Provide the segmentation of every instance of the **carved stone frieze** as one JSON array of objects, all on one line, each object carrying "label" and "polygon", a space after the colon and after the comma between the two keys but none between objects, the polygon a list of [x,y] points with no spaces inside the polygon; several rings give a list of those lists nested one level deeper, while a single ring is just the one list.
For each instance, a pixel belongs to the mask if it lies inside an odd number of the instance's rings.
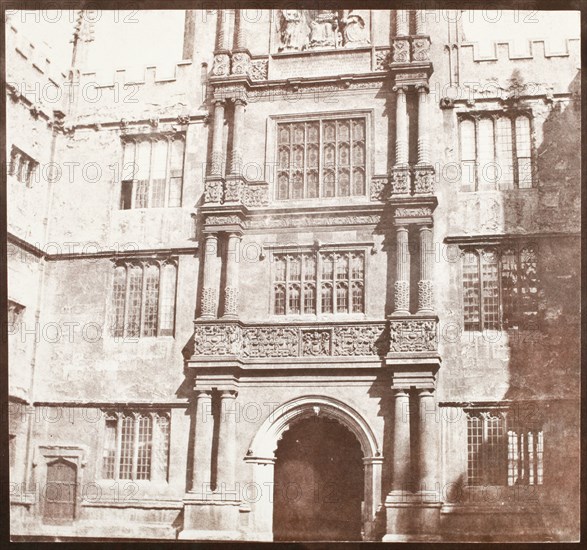
[{"label": "carved stone frieze", "polygon": [[394,353],[403,352],[416,352],[437,351],[437,324],[435,320],[429,319],[402,319],[400,320],[391,320],[389,332],[390,342],[390,352]]},{"label": "carved stone frieze", "polygon": [[408,39],[403,39],[397,38],[393,40],[393,63],[409,63],[410,59],[410,45]]},{"label": "carved stone frieze", "polygon": [[389,339],[385,323],[332,325],[315,328],[311,326],[291,326],[267,325],[247,326],[217,322],[196,323],[195,340],[195,355],[234,355],[246,358],[277,358],[322,357],[373,356],[383,357],[389,349]]},{"label": "carved stone frieze", "polygon": [[235,355],[238,353],[239,341],[239,327],[234,325],[206,324],[199,324],[195,326],[194,341],[194,355],[214,356]]},{"label": "carved stone frieze", "polygon": [[432,216],[432,208],[428,206],[423,206],[421,207],[399,207],[395,209],[394,214],[395,218],[416,218]]},{"label": "carved stone frieze", "polygon": [[434,288],[433,281],[429,280],[420,280],[418,283],[418,297],[419,309],[424,310],[433,310],[433,304]]},{"label": "carved stone frieze", "polygon": [[379,223],[381,218],[380,215],[358,215],[338,216],[335,215],[331,216],[283,216],[272,218],[255,219],[245,221],[246,228],[259,229],[268,227],[279,228],[285,228],[305,226],[318,226],[357,225],[375,225]]},{"label": "carved stone frieze", "polygon": [[213,76],[225,76],[229,75],[230,63],[230,58],[228,54],[221,53],[223,54],[216,54],[214,57],[213,69],[212,70]]},{"label": "carved stone frieze", "polygon": [[414,170],[414,194],[420,195],[425,194],[434,194],[435,181],[434,180],[434,168],[430,166],[424,167],[416,167]]},{"label": "carved stone frieze", "polygon": [[396,168],[392,170],[390,180],[391,186],[390,191],[391,195],[405,194],[409,194],[410,190],[410,173],[409,169],[405,168]]},{"label": "carved stone frieze", "polygon": [[211,180],[206,180],[205,185],[204,195],[204,199],[205,203],[220,204],[223,198],[223,184],[222,180],[216,179]]},{"label": "carved stone frieze", "polygon": [[302,355],[307,356],[322,356],[331,354],[331,332],[328,330],[302,330]]},{"label": "carved stone frieze", "polygon": [[296,357],[299,353],[299,336],[298,331],[294,328],[268,327],[255,327],[253,328],[245,328],[242,332],[242,355],[245,357]]},{"label": "carved stone frieze", "polygon": [[241,218],[237,215],[210,215],[206,217],[206,225],[224,225],[237,224],[241,224]]},{"label": "carved stone frieze", "polygon": [[225,181],[224,190],[224,195],[223,202],[236,202],[240,201],[241,195],[241,189],[243,185],[242,181],[239,179],[234,179]]},{"label": "carved stone frieze", "polygon": [[245,75],[249,74],[250,68],[250,55],[245,52],[236,52],[232,54],[231,67],[231,74],[236,75]]},{"label": "carved stone frieze", "polygon": [[389,49],[382,50],[377,50],[375,56],[375,71],[385,71],[387,70],[392,59],[392,51]]},{"label": "carved stone frieze", "polygon": [[371,179],[370,188],[370,200],[375,201],[385,201],[389,192],[389,178],[386,176],[375,176]]},{"label": "carved stone frieze", "polygon": [[419,37],[413,39],[412,44],[412,61],[430,61],[430,41],[429,37]]},{"label": "carved stone frieze", "polygon": [[333,355],[338,356],[364,356],[384,354],[386,344],[385,325],[373,325],[369,326],[349,326],[335,327],[333,330]]},{"label": "carved stone frieze", "polygon": [[260,207],[267,206],[269,201],[268,198],[268,186],[264,184],[265,185],[250,185],[250,184],[244,187],[241,198],[244,205],[248,207]]},{"label": "carved stone frieze", "polygon": [[248,73],[250,78],[254,81],[258,81],[267,80],[268,76],[268,59],[255,59],[251,60]]}]

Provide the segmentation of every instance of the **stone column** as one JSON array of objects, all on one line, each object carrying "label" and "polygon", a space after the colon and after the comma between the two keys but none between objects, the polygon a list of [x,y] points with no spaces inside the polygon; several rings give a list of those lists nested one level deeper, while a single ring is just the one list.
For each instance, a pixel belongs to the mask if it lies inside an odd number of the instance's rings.
[{"label": "stone column", "polygon": [[218,238],[217,234],[210,233],[205,235],[204,258],[203,285],[201,315],[202,318],[215,318],[217,311],[217,293],[218,283],[216,275],[216,263],[215,259],[217,252],[218,242]]},{"label": "stone column", "polygon": [[244,115],[246,102],[242,99],[238,98],[234,100],[233,136],[231,158],[230,174],[240,174],[242,163],[242,146],[241,146],[244,128]]},{"label": "stone column", "polygon": [[221,393],[221,407],[218,436],[217,469],[217,489],[224,495],[229,494],[235,491],[236,438],[237,414],[235,406],[235,400],[237,396],[237,392],[233,390],[223,390]]},{"label": "stone column", "polygon": [[394,389],[395,411],[393,435],[393,480],[392,487],[394,491],[404,491],[409,482],[411,458],[410,449],[410,424],[409,395],[406,389]]},{"label": "stone column", "polygon": [[406,88],[403,86],[397,86],[393,88],[396,93],[396,153],[395,166],[406,166],[408,162],[408,129]]},{"label": "stone column", "polygon": [[420,489],[437,497],[426,500],[439,500],[437,482],[438,484],[438,446],[439,420],[437,412],[435,396],[432,389],[424,389],[419,391],[419,459]]},{"label": "stone column", "polygon": [[408,10],[396,10],[396,36],[409,36],[409,20],[408,16],[409,12]]},{"label": "stone column", "polygon": [[429,123],[428,118],[428,103],[429,99],[428,94],[428,88],[424,84],[417,87],[418,91],[418,152],[417,165],[430,165],[430,157],[428,131],[428,127]]},{"label": "stone column", "polygon": [[395,313],[404,314],[409,314],[410,298],[410,253],[408,245],[409,241],[408,231],[408,227],[404,225],[400,225],[396,227],[396,239],[397,244],[396,249],[396,271],[395,292]]},{"label": "stone column", "polygon": [[224,317],[238,317],[239,284],[240,243],[241,238],[241,234],[232,231],[228,236],[228,241],[226,253],[226,280],[224,306]]},{"label": "stone column", "polygon": [[415,20],[416,34],[419,35],[426,35],[426,22],[425,18],[426,14],[426,10],[416,10],[415,16]]},{"label": "stone column", "polygon": [[212,156],[212,163],[210,173],[212,175],[222,175],[224,140],[224,115],[225,105],[224,100],[215,100],[213,131]]},{"label": "stone column", "polygon": [[217,10],[217,23],[216,30],[215,51],[228,49],[227,43],[226,22],[225,18],[229,10]]},{"label": "stone column", "polygon": [[433,292],[433,279],[432,275],[434,256],[434,251],[432,233],[432,229],[429,225],[420,226],[420,279],[418,283],[418,312],[432,312],[434,299]]},{"label": "stone column", "polygon": [[243,18],[244,14],[244,10],[238,8],[235,12],[235,37],[233,49],[237,50],[246,48],[246,36],[244,30]]},{"label": "stone column", "polygon": [[192,480],[192,492],[198,493],[203,495],[210,490],[211,476],[211,462],[213,431],[212,403],[210,390],[196,390],[195,394],[194,441]]}]

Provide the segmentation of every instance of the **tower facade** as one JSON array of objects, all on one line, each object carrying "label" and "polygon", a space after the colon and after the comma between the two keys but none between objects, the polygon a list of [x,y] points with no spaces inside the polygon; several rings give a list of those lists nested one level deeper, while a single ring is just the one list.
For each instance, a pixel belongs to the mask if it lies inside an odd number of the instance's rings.
[{"label": "tower facade", "polygon": [[[8,227],[11,507],[12,535],[203,540],[572,540],[578,535],[580,119],[578,40],[568,40],[565,51],[550,51],[548,42],[532,41],[528,54],[518,56],[508,43],[497,43],[490,58],[462,38],[458,13],[412,10],[265,10],[252,17],[247,10],[186,11],[183,55],[167,73],[149,66],[138,79],[119,69],[105,82],[81,64],[94,37],[81,12],[76,31],[74,65],[69,75],[54,75],[13,25],[7,25]],[[46,92],[30,95],[31,83]]]}]

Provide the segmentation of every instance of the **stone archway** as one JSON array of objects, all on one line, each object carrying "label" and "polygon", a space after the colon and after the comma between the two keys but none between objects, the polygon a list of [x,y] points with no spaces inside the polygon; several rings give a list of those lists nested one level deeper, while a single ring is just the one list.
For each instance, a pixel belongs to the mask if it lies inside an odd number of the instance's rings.
[{"label": "stone archway", "polygon": [[373,540],[375,529],[375,515],[381,503],[381,473],[383,458],[380,452],[380,447],[370,426],[358,412],[343,402],[329,397],[312,395],[298,398],[281,405],[263,422],[253,439],[245,459],[252,467],[252,477],[259,496],[252,504],[250,529],[248,538],[252,540],[273,540],[273,498],[275,454],[279,441],[289,428],[305,418],[319,416],[335,420],[350,431],[359,443],[363,457],[364,473],[364,482],[362,532],[364,540]]}]

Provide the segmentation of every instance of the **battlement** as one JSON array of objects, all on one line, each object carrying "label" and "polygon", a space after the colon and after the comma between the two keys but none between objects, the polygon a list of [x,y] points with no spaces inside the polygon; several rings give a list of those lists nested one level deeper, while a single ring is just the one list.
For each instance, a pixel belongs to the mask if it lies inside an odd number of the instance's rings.
[{"label": "battlement", "polygon": [[106,88],[114,86],[115,84],[122,85],[145,86],[143,85],[167,83],[187,80],[192,62],[188,60],[186,61],[181,61],[173,65],[164,67],[149,65],[138,68],[124,68],[116,69],[108,75],[103,74],[96,72],[85,72],[80,75],[80,83],[82,86],[90,84],[97,88]]},{"label": "battlement", "polygon": [[36,44],[30,40],[30,38],[10,22],[7,26],[6,45],[7,43],[7,68],[10,72],[12,77],[20,75],[14,75],[16,66],[13,62],[15,54],[28,63],[30,67],[36,71],[38,75],[42,75],[46,78],[48,82],[56,86],[60,86],[67,77],[67,75],[55,68],[50,58],[51,46],[43,41]]},{"label": "battlement", "polygon": [[580,38],[571,38],[565,40],[565,47],[564,51],[557,51],[552,49],[550,43],[544,39],[533,39],[528,41],[525,53],[521,53],[515,52],[513,41],[501,41],[493,42],[491,46],[492,53],[488,55],[482,55],[480,51],[480,44],[477,42],[464,42],[460,44],[463,55],[463,61],[482,62],[492,62],[506,60],[538,60],[561,57],[579,57],[580,51]]}]

